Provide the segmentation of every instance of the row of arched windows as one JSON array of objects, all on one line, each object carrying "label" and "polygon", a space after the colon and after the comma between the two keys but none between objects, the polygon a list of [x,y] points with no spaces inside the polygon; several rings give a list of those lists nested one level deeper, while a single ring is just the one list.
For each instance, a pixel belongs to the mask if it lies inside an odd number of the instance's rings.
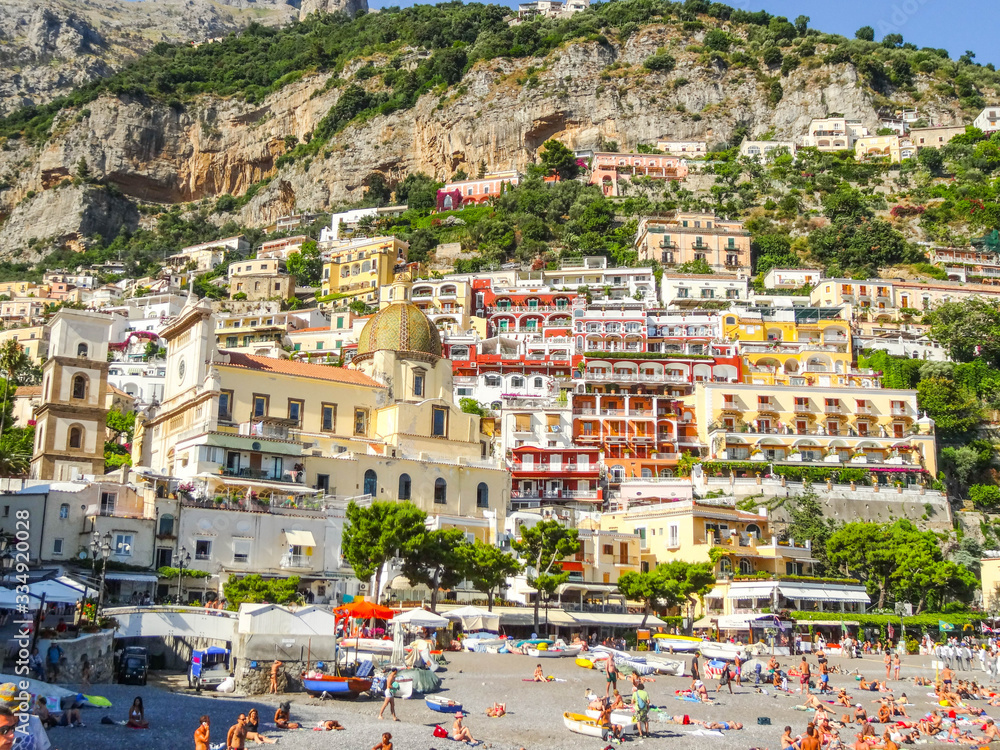
[{"label": "row of arched windows", "polygon": [[[410,475],[404,473],[399,476],[397,494],[397,500],[412,500],[412,481]],[[363,493],[367,495],[378,496],[378,482],[377,473],[372,469],[367,469],[364,475]],[[447,504],[447,481],[439,476],[434,482],[434,504]],[[489,487],[484,481],[477,485],[476,500],[476,506],[480,508],[489,508]]]}]

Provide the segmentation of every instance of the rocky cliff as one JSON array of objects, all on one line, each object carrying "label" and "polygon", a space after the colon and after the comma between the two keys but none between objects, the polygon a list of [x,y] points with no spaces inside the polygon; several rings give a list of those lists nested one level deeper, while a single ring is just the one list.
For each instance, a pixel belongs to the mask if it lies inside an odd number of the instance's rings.
[{"label": "rocky cliff", "polygon": [[298,0],[93,0],[0,0],[0,116],[24,105],[44,103],[96,78],[106,76],[160,42],[203,42],[242,28],[252,21],[274,24],[284,24],[298,15]]},{"label": "rocky cliff", "polygon": [[[601,139],[617,141],[622,150],[663,138],[725,141],[739,125],[755,136],[768,132],[785,139],[802,135],[810,119],[838,112],[878,127],[872,100],[851,65],[803,66],[781,80],[785,94],[775,106],[768,98],[768,87],[749,71],[705,65],[696,55],[679,55],[673,72],[648,72],[640,64],[664,45],[677,44],[676,29],[648,25],[623,43],[585,42],[566,45],[545,59],[499,60],[477,64],[456,88],[424,95],[413,109],[367,120],[338,134],[312,157],[275,169],[290,137],[305,141],[337,100],[357,65],[339,73],[343,81],[327,89],[327,75],[317,75],[294,82],[254,107],[238,100],[204,97],[180,110],[146,100],[103,98],[89,104],[85,112],[62,111],[53,127],[54,136],[40,148],[12,140],[0,154],[0,177],[11,186],[0,197],[0,241],[3,257],[25,250],[31,240],[58,234],[57,242],[75,241],[93,231],[114,236],[118,214],[109,208],[95,214],[108,217],[108,226],[71,229],[72,221],[41,231],[23,217],[44,213],[46,194],[72,178],[83,159],[93,176],[114,186],[132,201],[174,203],[242,193],[265,177],[274,177],[234,218],[248,225],[264,225],[293,210],[315,210],[361,198],[363,177],[376,170],[392,182],[415,170],[444,178],[460,167],[474,173],[482,161],[489,170],[524,168],[544,141],[554,137],[574,148],[597,147]],[[955,119],[955,113],[935,97],[926,82],[917,81],[923,113],[939,123]],[[377,77],[357,82],[377,89]]]}]

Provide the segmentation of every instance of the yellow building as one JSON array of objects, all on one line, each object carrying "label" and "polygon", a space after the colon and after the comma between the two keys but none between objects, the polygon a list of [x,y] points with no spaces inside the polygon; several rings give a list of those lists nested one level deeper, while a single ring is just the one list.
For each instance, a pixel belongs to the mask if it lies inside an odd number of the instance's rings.
[{"label": "yellow building", "polygon": [[322,502],[326,496],[410,499],[429,513],[493,520],[503,519],[509,499],[510,479],[495,461],[483,460],[491,454],[490,437],[480,431],[479,417],[461,412],[452,399],[451,363],[441,357],[441,341],[434,327],[422,312],[407,301],[391,305],[370,319],[361,333],[354,367],[344,368],[216,350],[208,304],[190,302],[176,319],[160,333],[168,346],[167,377],[162,404],[152,409],[137,431],[133,456],[137,465],[197,486],[196,494],[205,498],[243,496],[296,505]]},{"label": "yellow building", "polygon": [[408,244],[394,237],[375,237],[338,242],[323,252],[323,271],[321,294],[325,296],[333,294],[361,299],[369,304],[378,304],[381,286],[393,283],[396,267],[405,263]]},{"label": "yellow building", "polygon": [[726,313],[723,317],[723,335],[726,340],[740,342],[740,352],[745,358],[748,366],[747,381],[764,383],[787,382],[789,377],[809,373],[847,374],[851,371],[852,356],[851,331],[848,323],[840,318],[839,309],[803,308],[788,308],[767,312]]},{"label": "yellow building", "polygon": [[916,391],[812,384],[806,389],[800,386],[750,384],[696,383],[694,396],[699,438],[709,449],[710,459],[722,461],[759,461],[763,471],[771,464],[811,465],[831,468],[863,468],[882,476],[890,473],[895,481],[905,476],[907,481],[915,481],[924,473],[934,478],[937,473],[934,421],[919,414]]},{"label": "yellow building", "polygon": [[48,339],[48,330],[46,325],[38,325],[16,328],[0,329],[0,345],[9,340],[17,341],[21,346],[24,353],[34,365],[41,365],[47,357]]},{"label": "yellow building", "polygon": [[694,501],[679,501],[634,505],[622,511],[602,514],[601,528],[639,536],[641,561],[644,568],[653,568],[656,564],[679,560],[696,563],[715,561],[716,585],[704,600],[707,614],[735,614],[773,606],[776,598],[779,607],[797,610],[860,611],[868,600],[862,587],[831,581],[797,581],[798,577],[811,576],[815,562],[809,540],[779,540],[771,530],[766,512],[751,513],[726,506],[704,505]]},{"label": "yellow building", "polygon": [[855,154],[857,159],[868,158],[881,158],[888,157],[891,163],[899,163],[904,159],[908,159],[915,155],[916,150],[909,137],[894,134],[878,136],[865,136],[858,139],[855,144]]},{"label": "yellow building", "polygon": [[28,297],[34,295],[38,286],[35,282],[15,281],[8,282],[0,282],[0,295],[5,295],[9,297]]},{"label": "yellow building", "polygon": [[[418,307],[429,317],[443,336],[464,333],[473,327],[472,314],[472,286],[469,281],[461,279],[426,279],[413,282],[412,301]],[[389,304],[388,294],[392,287],[383,288],[382,305]]]},{"label": "yellow building", "polygon": [[698,260],[706,261],[715,272],[750,271],[750,252],[751,238],[741,222],[721,219],[712,214],[679,212],[675,216],[663,217],[658,216],[644,217],[639,221],[635,245],[640,260],[655,260],[667,268]]},{"label": "yellow building", "polygon": [[985,554],[989,555],[981,560],[981,578],[982,606],[985,612],[994,613],[1000,610],[1000,553],[992,551]]}]

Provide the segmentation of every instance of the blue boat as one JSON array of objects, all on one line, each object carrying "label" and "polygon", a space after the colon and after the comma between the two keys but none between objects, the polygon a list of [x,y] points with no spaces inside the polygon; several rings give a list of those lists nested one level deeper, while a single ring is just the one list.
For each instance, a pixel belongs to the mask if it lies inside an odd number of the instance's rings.
[{"label": "blue boat", "polygon": [[444,697],[438,696],[425,696],[425,700],[427,707],[434,711],[442,713],[456,713],[462,710],[462,704]]},{"label": "blue boat", "polygon": [[326,675],[303,679],[303,686],[306,692],[312,695],[321,695],[325,692],[331,695],[351,695],[355,696],[371,689],[371,680],[353,677],[340,677]]}]

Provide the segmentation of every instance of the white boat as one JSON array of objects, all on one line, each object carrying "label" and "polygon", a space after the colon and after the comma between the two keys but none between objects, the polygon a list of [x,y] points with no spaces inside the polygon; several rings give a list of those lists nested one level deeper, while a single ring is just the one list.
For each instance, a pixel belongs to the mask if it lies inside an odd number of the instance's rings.
[{"label": "white boat", "polygon": [[489,638],[465,638],[462,642],[464,649],[469,652],[488,652],[489,647],[498,648],[504,645],[507,639],[495,637]]},{"label": "white boat", "polygon": [[748,659],[746,647],[743,645],[724,643],[704,642],[699,649],[700,653],[704,658],[733,660],[737,654],[744,661]]},{"label": "white boat", "polygon": [[701,639],[679,636],[672,637],[668,635],[662,637],[658,634],[655,638],[655,644],[658,652],[692,652],[700,649],[705,642]]},{"label": "white boat", "polygon": [[542,650],[531,648],[527,649],[527,654],[532,658],[546,658],[575,657],[582,651],[582,646],[568,646],[566,647],[552,647]]},{"label": "white boat", "polygon": [[391,655],[393,648],[393,642],[390,640],[386,640],[366,638],[347,638],[339,641],[341,649],[373,654],[380,654]]},{"label": "white boat", "polygon": [[596,720],[582,714],[564,712],[563,716],[566,728],[575,733],[602,739],[604,733],[602,728]]},{"label": "white boat", "polygon": [[[624,732],[633,732],[638,730],[635,721],[634,711],[627,709],[614,709],[611,714],[610,719],[613,724],[617,724],[622,726]],[[600,711],[595,709],[587,709],[584,714],[590,718],[595,720],[600,718]]]},{"label": "white boat", "polygon": [[680,660],[666,658],[658,655],[650,654],[645,656],[645,664],[653,669],[656,673],[683,676],[685,668],[685,662]]}]

